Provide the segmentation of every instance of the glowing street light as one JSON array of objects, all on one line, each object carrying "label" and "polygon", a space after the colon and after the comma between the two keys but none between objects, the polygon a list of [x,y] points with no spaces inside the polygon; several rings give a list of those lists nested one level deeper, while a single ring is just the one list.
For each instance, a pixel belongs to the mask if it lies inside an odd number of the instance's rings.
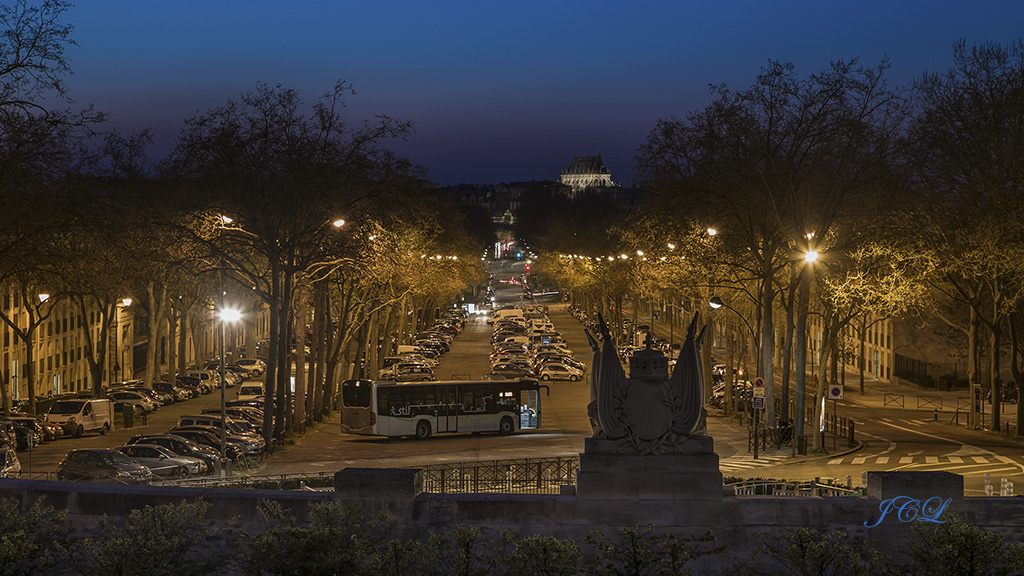
[{"label": "glowing street light", "polygon": [[226,370],[225,366],[226,348],[226,324],[229,322],[237,322],[241,317],[241,311],[229,308],[223,308],[223,292],[222,294],[222,308],[220,312],[221,325],[220,346],[220,386],[221,390],[220,406],[220,410],[222,421],[222,429],[220,437],[220,445],[221,461],[222,465],[221,472],[222,477],[226,476],[226,469],[222,466],[226,459],[226,437],[227,433],[226,416]]},{"label": "glowing street light", "polygon": [[819,253],[814,250],[810,250],[804,254],[804,260],[808,263],[813,263],[819,258]]}]

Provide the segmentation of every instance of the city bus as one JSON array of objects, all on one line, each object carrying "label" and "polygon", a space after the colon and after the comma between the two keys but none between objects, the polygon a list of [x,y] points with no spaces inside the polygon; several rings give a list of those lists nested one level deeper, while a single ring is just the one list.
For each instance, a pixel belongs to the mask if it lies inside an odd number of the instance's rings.
[{"label": "city bus", "polygon": [[391,381],[349,380],[342,382],[341,429],[347,433],[397,437],[408,436],[423,440],[435,433],[452,432],[496,432],[502,435],[511,434],[517,430],[539,428],[541,419],[541,405],[540,390],[545,389],[550,394],[548,387],[528,378],[510,379],[395,383]]}]

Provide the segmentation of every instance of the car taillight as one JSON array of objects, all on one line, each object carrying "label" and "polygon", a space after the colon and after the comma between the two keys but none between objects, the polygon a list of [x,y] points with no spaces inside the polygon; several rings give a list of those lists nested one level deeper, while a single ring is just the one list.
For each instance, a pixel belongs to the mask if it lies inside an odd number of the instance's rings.
[{"label": "car taillight", "polygon": [[370,416],[370,426],[375,425],[376,421],[376,416],[375,412],[371,411]]}]

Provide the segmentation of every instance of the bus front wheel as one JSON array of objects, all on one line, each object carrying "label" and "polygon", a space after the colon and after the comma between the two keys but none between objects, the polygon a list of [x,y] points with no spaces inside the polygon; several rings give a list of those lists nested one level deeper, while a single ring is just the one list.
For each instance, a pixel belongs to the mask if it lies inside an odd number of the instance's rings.
[{"label": "bus front wheel", "polygon": [[511,434],[514,430],[514,424],[511,418],[505,416],[500,422],[498,431],[500,435],[506,436]]},{"label": "bus front wheel", "polygon": [[417,425],[415,432],[415,437],[420,440],[428,438],[431,434],[431,429],[430,424],[426,421],[420,420]]}]

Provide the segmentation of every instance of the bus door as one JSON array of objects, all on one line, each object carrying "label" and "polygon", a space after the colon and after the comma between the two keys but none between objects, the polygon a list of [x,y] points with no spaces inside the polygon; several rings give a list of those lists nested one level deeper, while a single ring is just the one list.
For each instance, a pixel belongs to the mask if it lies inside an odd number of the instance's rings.
[{"label": "bus door", "polygon": [[539,389],[525,389],[520,391],[520,429],[536,429],[540,427],[541,399]]},{"label": "bus door", "polygon": [[435,419],[434,432],[454,432],[458,431],[458,412],[457,405],[458,399],[457,390],[457,386],[451,386],[439,385],[437,388],[437,416]]}]

